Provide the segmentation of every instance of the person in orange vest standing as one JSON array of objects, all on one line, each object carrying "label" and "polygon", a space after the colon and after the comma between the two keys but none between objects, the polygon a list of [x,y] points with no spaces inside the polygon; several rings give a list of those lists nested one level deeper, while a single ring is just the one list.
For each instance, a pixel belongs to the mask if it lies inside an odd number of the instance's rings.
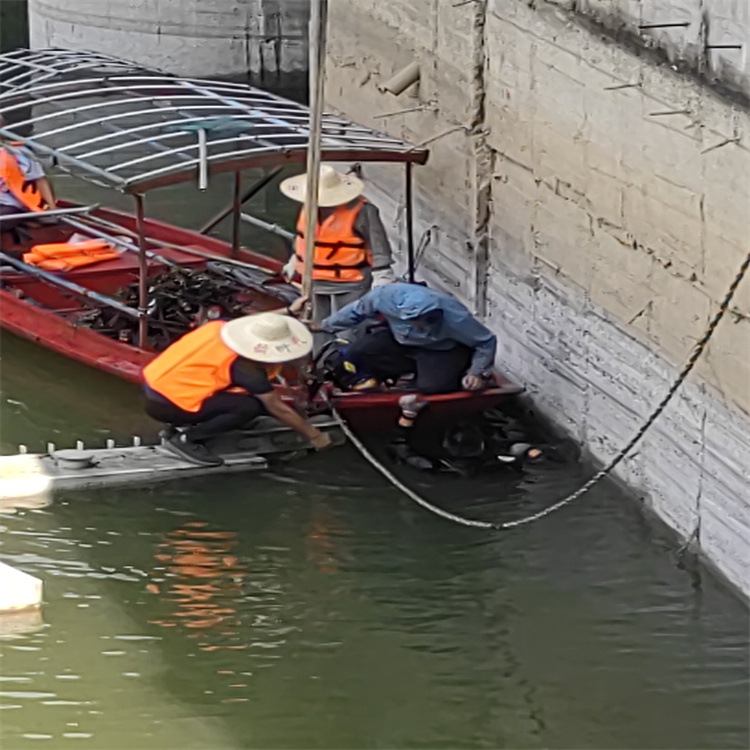
[{"label": "person in orange vest standing", "polygon": [[[26,148],[12,146],[10,149],[7,144],[0,144],[0,229],[5,230],[11,229],[27,219],[3,219],[4,216],[23,213],[42,212],[55,206],[56,201],[52,187],[41,166]],[[6,124],[0,115],[0,129]]]},{"label": "person in orange vest standing", "polygon": [[[368,290],[394,281],[392,250],[377,207],[363,197],[364,185],[355,175],[342,175],[325,163],[320,170],[318,198],[319,210],[317,233],[313,257],[313,294],[315,298],[315,321],[319,322],[363,296]],[[306,221],[305,212],[303,208],[299,213],[293,254],[283,271],[288,280],[296,276],[302,277],[309,244],[304,236]],[[306,173],[285,179],[280,186],[281,193],[294,200],[304,203],[306,196]]]},{"label": "person in orange vest standing", "polygon": [[244,426],[264,411],[304,436],[317,451],[332,447],[331,439],[283,401],[269,381],[281,371],[281,366],[306,357],[312,349],[312,335],[305,325],[293,317],[304,301],[301,297],[284,315],[277,312],[256,313],[229,321],[213,320],[186,334],[161,353],[143,369],[143,388],[148,416],[167,424],[162,432],[167,449],[184,459],[206,466],[222,465],[223,461],[204,445],[209,439]]}]

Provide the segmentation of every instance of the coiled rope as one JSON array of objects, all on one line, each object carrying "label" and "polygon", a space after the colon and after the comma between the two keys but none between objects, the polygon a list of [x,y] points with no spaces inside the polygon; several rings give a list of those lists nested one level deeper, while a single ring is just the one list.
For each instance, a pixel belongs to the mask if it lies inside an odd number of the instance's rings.
[{"label": "coiled rope", "polygon": [[619,464],[640,440],[666,407],[695,365],[711,338],[715,330],[727,311],[738,286],[745,275],[750,264],[750,251],[741,265],[726,294],[717,312],[709,324],[704,334],[696,344],[690,356],[677,377],[662,399],[641,427],[621,450],[615,455],[605,467],[597,472],[577,490],[557,502],[538,512],[519,519],[502,523],[495,523],[465,518],[449,512],[430,503],[408,487],[377,459],[354,433],[325,394],[324,395],[331,407],[333,415],[343,431],[367,461],[403,493],[423,508],[445,519],[465,526],[498,530],[505,530],[521,526],[540,519],[564,507],[581,497],[606,476]]}]

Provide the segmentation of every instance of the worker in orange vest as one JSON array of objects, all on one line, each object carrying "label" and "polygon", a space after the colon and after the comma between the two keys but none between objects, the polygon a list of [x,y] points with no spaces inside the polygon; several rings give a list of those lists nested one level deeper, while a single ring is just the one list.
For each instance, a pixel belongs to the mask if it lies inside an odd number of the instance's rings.
[{"label": "worker in orange vest", "polygon": [[[4,216],[23,213],[40,212],[55,206],[56,201],[52,187],[41,166],[27,149],[15,146],[11,148],[0,143],[0,227],[4,230],[9,230],[26,219],[3,219]],[[6,125],[0,115],[0,129]]]},{"label": "worker in orange vest", "polygon": [[220,466],[224,461],[205,446],[207,440],[242,427],[264,411],[304,436],[316,450],[323,450],[332,446],[330,437],[319,430],[283,401],[269,381],[280,373],[282,364],[305,358],[312,349],[312,335],[304,324],[293,318],[304,302],[301,298],[288,309],[289,315],[272,312],[257,313],[229,321],[213,320],[186,334],[161,353],[144,368],[143,375],[146,410],[151,417],[168,425],[162,434],[166,439],[165,447],[182,458],[206,466]]},{"label": "worker in orange vest", "polygon": [[[370,289],[394,281],[392,250],[377,208],[363,197],[364,183],[354,175],[337,173],[331,166],[323,164],[320,169],[318,199],[319,211],[318,226],[313,261],[313,292],[315,299],[316,323],[321,321],[362,296]],[[308,243],[304,235],[306,220],[304,208],[299,214],[293,255],[283,270],[289,280],[296,275],[302,278]],[[281,193],[303,204],[306,197],[306,173],[285,179],[280,186]]]}]

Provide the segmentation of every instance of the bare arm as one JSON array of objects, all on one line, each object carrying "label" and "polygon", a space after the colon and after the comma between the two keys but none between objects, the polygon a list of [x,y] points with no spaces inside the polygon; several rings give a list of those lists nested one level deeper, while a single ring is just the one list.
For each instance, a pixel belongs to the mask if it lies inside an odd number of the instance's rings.
[{"label": "bare arm", "polygon": [[308,440],[318,451],[331,445],[330,438],[311,424],[292,408],[285,403],[275,390],[269,393],[257,395],[269,414],[296,431]]},{"label": "bare arm", "polygon": [[47,177],[41,177],[36,182],[40,193],[45,202],[50,208],[54,208],[56,204],[56,199],[50,182]]}]

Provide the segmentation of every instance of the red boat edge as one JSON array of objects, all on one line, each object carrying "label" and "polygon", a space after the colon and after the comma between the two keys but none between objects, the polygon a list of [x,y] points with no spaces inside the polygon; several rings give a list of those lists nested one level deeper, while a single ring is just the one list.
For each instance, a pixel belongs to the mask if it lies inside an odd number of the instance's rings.
[{"label": "red boat edge", "polygon": [[[19,273],[2,274],[3,287],[0,291],[0,327],[71,359],[133,383],[140,383],[142,369],[157,353],[106,336],[75,322],[75,313],[88,308],[82,301],[76,300],[71,307],[71,295],[38,279]],[[188,267],[199,269],[205,266],[207,260],[169,247],[159,247],[158,241],[199,250],[230,260],[232,247],[223,241],[152,219],[145,219],[146,234],[157,241],[150,249],[164,257]],[[340,413],[356,428],[369,432],[391,429],[398,415],[398,398],[404,393],[392,390],[383,392],[347,393],[333,396],[333,400]],[[425,397],[430,404],[423,414],[424,421],[444,421],[456,419],[497,406],[502,401],[522,392],[522,388],[497,375],[498,386],[479,392],[459,392]],[[138,258],[136,253],[125,253],[119,258],[60,274],[64,278],[86,288],[104,294],[113,295],[121,288],[137,280]],[[28,245],[44,242],[64,241],[70,230],[61,225],[48,225],[33,230]],[[91,214],[113,222],[126,230],[135,231],[135,217],[112,209],[98,209]],[[238,259],[275,272],[280,271],[282,264],[275,259],[242,249]],[[149,277],[167,269],[164,265],[152,259],[148,264]]]}]

